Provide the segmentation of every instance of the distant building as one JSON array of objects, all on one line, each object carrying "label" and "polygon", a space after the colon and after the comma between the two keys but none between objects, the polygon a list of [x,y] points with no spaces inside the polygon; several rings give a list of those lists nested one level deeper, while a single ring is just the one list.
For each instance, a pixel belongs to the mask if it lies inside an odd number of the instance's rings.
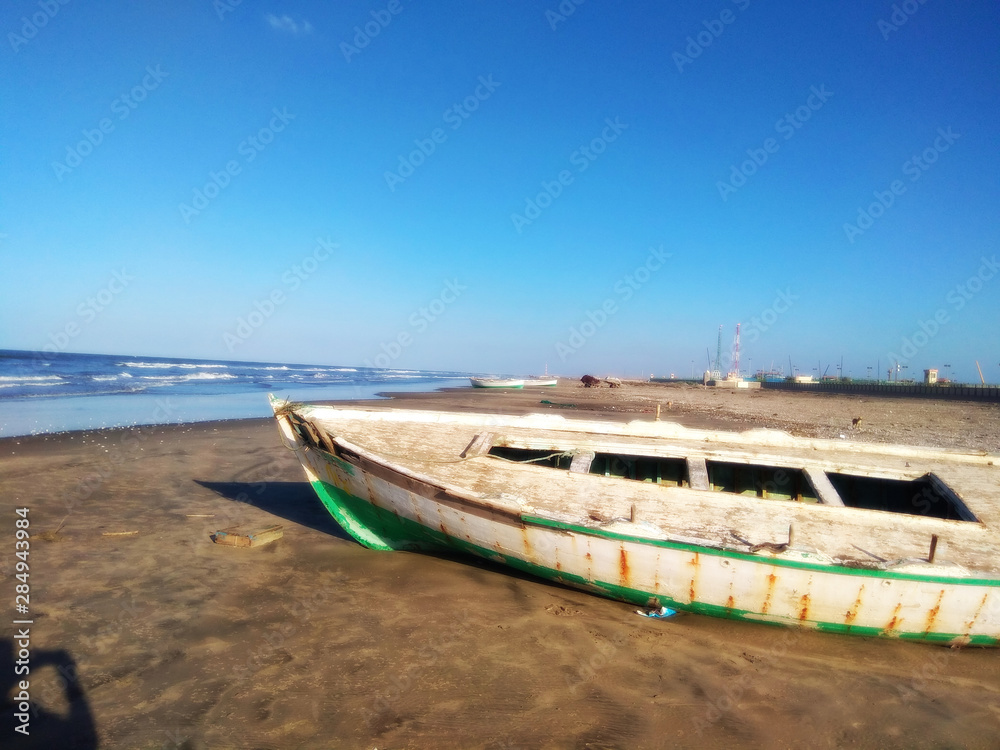
[{"label": "distant building", "polygon": [[938,382],[938,369],[924,369],[924,384],[934,384]]}]

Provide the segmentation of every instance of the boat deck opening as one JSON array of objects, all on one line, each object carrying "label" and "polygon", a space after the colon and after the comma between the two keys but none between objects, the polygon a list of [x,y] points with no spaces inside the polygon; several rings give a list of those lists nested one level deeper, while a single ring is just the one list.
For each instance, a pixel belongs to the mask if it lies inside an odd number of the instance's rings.
[{"label": "boat deck opening", "polygon": [[488,456],[508,461],[666,486],[708,490],[770,500],[829,505],[951,520],[980,522],[953,490],[932,473],[913,480],[867,476],[797,467],[661,456],[498,446],[494,445],[488,449]]},{"label": "boat deck opening", "polygon": [[980,522],[953,490],[931,473],[915,480],[889,479],[828,472],[828,477],[846,506],[860,508],[952,520]]},{"label": "boat deck opening", "polygon": [[719,491],[770,499],[815,503],[821,500],[801,469],[796,468],[725,462],[710,460],[706,462],[711,489]]}]

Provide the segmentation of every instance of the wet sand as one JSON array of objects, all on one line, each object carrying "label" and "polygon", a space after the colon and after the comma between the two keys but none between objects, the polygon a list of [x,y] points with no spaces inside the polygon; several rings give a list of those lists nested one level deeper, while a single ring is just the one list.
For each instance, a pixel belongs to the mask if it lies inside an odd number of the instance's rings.
[{"label": "wet sand", "polygon": [[[956,649],[798,631],[684,615],[663,622],[640,618],[632,607],[535,580],[477,560],[370,551],[347,539],[325,512],[269,419],[75,433],[0,440],[0,474],[4,588],[13,604],[14,507],[30,507],[32,698],[39,705],[27,742],[4,721],[4,747],[61,746],[129,748],[385,748],[996,747],[1000,742],[1000,650]],[[400,398],[398,406],[513,411],[557,410],[567,415],[652,419],[658,402],[663,416],[693,426],[774,426],[805,434],[997,450],[1000,410],[994,405],[769,393],[707,393],[703,388],[648,385],[590,391],[568,383],[555,388],[502,394],[468,389]],[[260,549],[235,549],[211,543],[211,532],[239,523],[251,526],[284,525],[284,538]],[[10,624],[0,645],[0,673],[10,688],[14,677]]]}]

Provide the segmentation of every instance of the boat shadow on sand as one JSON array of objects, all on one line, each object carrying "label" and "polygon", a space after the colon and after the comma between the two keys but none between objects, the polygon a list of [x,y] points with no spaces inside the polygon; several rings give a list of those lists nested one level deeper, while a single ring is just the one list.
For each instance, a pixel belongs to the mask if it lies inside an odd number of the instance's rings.
[{"label": "boat shadow on sand", "polygon": [[197,484],[235,503],[248,505],[275,516],[300,525],[347,540],[351,539],[322,506],[310,484],[306,482],[224,482],[195,480]]},{"label": "boat shadow on sand", "polygon": [[[307,527],[353,543],[358,544],[331,516],[318,499],[314,490],[308,482],[269,482],[265,483],[235,482],[218,482],[195,480],[200,485],[235,503],[247,504],[281,519]],[[415,553],[466,566],[466,574],[479,579],[483,576],[495,575],[511,581],[527,581],[580,595],[578,591],[559,582],[549,581],[496,562],[457,550],[437,549],[423,549]]]}]

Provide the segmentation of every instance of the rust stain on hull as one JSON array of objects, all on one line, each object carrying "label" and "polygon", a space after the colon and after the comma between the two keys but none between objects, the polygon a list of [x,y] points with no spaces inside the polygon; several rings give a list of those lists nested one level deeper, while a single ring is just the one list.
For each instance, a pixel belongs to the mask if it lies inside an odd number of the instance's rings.
[{"label": "rust stain on hull", "polygon": [[940,592],[934,607],[929,612],[924,632],[929,633],[934,630],[935,622],[937,616],[940,610],[942,601],[946,591],[943,588]]},{"label": "rust stain on hull", "polygon": [[526,558],[529,559],[532,557],[532,549],[530,541],[528,537],[528,532],[526,527],[522,526],[521,531],[523,544]]},{"label": "rust stain on hull", "polygon": [[892,631],[897,629],[902,622],[902,618],[899,617],[899,612],[901,608],[902,604],[898,603],[894,610],[893,615],[885,629],[887,631]]},{"label": "rust stain on hull", "polygon": [[804,594],[800,600],[800,606],[799,618],[800,622],[804,622],[808,619],[810,599],[809,594]]},{"label": "rust stain on hull", "polygon": [[630,570],[627,552],[626,551],[623,544],[620,548],[620,555],[619,564],[621,584],[623,588],[630,588]]},{"label": "rust stain on hull", "polygon": [[966,625],[966,631],[970,632],[978,619],[989,596],[988,592],[984,594],[984,595],[977,608],[975,613],[970,621]]},{"label": "rust stain on hull", "polygon": [[700,566],[700,557],[698,552],[694,552],[692,559],[688,563],[693,569],[692,577],[689,586],[689,595],[690,603],[694,603],[696,600],[697,591],[696,590],[696,583]]},{"label": "rust stain on hull", "polygon": [[859,589],[857,597],[851,609],[845,614],[845,624],[851,626],[856,618],[860,610],[862,599],[862,597],[865,587],[863,583]]},{"label": "rust stain on hull", "polygon": [[768,583],[767,592],[761,610],[762,614],[767,614],[769,610],[771,598],[773,594],[777,578],[773,572],[767,576]]}]

